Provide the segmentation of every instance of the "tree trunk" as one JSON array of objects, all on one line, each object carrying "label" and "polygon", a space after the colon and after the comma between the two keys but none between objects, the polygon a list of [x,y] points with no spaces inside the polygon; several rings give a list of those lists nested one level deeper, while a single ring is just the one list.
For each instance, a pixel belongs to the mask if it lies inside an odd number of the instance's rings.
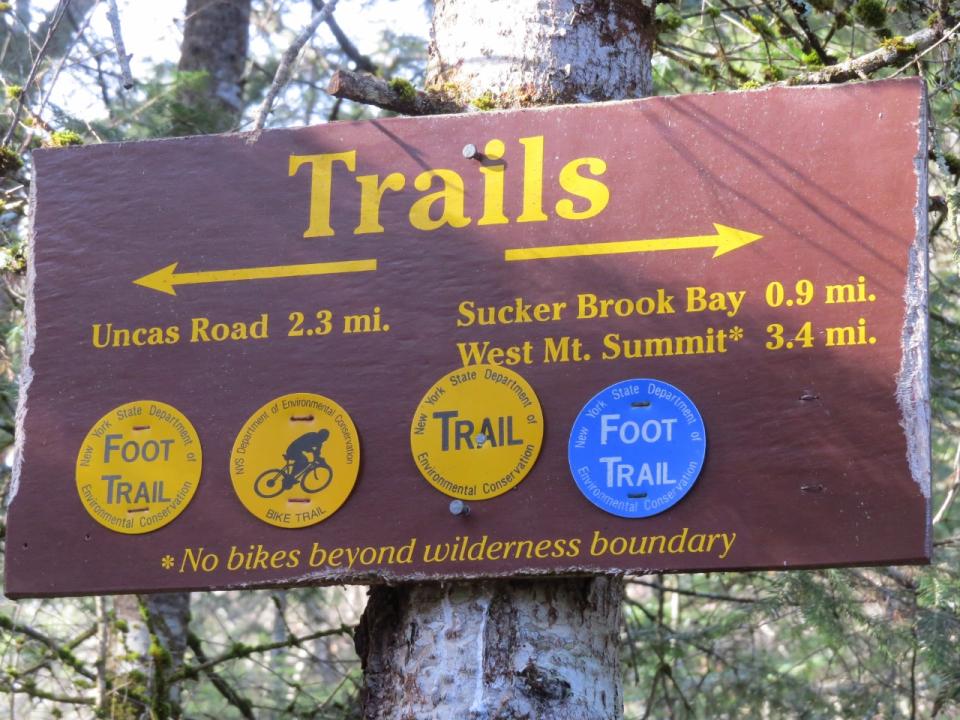
[{"label": "tree trunk", "polygon": [[465,582],[373,588],[355,639],[365,674],[362,701],[365,718],[408,720],[427,718],[456,718],[460,720],[606,719],[619,717],[622,710],[618,660],[620,613],[623,585],[618,577],[595,577],[568,579]]},{"label": "tree trunk", "polygon": [[161,720],[180,717],[179,688],[168,686],[166,677],[180,668],[185,654],[190,613],[190,593],[168,593],[149,596],[118,596],[113,603],[117,621],[109,635],[113,646],[105,663],[105,670],[113,691],[102,695],[101,710],[106,716],[118,720],[134,720],[145,716]]},{"label": "tree trunk", "polygon": [[497,107],[509,107],[599,101],[642,97],[652,94],[651,64],[655,33],[653,9],[638,0],[488,0],[479,3],[468,0],[436,0],[428,69],[427,89],[448,93],[467,103],[483,98]]},{"label": "tree trunk", "polygon": [[220,132],[236,129],[243,105],[244,72],[248,47],[251,0],[187,0],[184,33],[178,70],[182,73],[197,74],[181,78],[178,96],[180,111],[174,119],[174,134],[179,135]]},{"label": "tree trunk", "polygon": [[[618,577],[577,578],[416,584],[373,588],[357,634],[357,647],[365,672],[362,693],[364,717],[370,720],[409,720],[423,718],[565,720],[608,720],[622,716],[618,647],[623,583]],[[427,87],[462,101],[498,108],[641,97],[652,93],[651,59],[655,35],[653,10],[639,1],[619,0],[486,0],[436,0]]]}]

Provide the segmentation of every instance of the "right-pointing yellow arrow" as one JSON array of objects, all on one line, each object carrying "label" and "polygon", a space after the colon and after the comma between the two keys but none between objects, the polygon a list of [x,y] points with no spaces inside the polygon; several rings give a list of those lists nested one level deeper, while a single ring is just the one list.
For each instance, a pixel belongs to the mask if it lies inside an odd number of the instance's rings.
[{"label": "right-pointing yellow arrow", "polygon": [[708,248],[716,248],[713,257],[715,258],[761,239],[764,236],[715,223],[716,234],[708,235],[623,241],[509,249],[505,250],[505,261],[517,261],[586,256]]},{"label": "right-pointing yellow arrow", "polygon": [[176,295],[175,285],[200,284],[274,278],[279,278],[372,271],[377,269],[377,259],[360,260],[316,263],[293,265],[260,267],[180,273],[176,273],[177,263],[173,263],[154,272],[134,280],[133,283],[167,294]]}]

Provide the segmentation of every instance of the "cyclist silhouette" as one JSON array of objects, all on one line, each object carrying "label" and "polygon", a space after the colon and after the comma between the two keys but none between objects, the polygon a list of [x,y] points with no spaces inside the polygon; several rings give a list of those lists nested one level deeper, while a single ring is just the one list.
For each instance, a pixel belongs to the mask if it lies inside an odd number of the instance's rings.
[{"label": "cyclist silhouette", "polygon": [[[299,485],[305,493],[316,493],[325,489],[333,479],[333,470],[321,455],[323,445],[329,437],[329,431],[324,429],[317,432],[308,432],[292,441],[283,455],[286,463],[284,467],[264,470],[254,481],[254,492],[261,497],[271,499]],[[318,474],[319,469],[327,472]]]},{"label": "cyclist silhouette", "polygon": [[284,454],[284,459],[293,464],[289,474],[295,477],[299,475],[312,463],[316,467],[324,468],[332,473],[332,469],[321,455],[322,447],[329,436],[329,430],[323,429],[318,432],[308,432],[291,442]]}]

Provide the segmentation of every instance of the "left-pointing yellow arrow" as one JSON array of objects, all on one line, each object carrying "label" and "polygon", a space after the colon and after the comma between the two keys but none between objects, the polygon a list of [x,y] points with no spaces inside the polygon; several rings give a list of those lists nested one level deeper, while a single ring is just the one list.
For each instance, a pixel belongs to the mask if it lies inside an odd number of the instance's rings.
[{"label": "left-pointing yellow arrow", "polygon": [[248,268],[180,273],[176,273],[177,261],[154,272],[134,280],[135,284],[171,295],[176,295],[175,286],[179,285],[242,281],[272,278],[279,278],[375,271],[377,267],[377,259],[358,260]]}]

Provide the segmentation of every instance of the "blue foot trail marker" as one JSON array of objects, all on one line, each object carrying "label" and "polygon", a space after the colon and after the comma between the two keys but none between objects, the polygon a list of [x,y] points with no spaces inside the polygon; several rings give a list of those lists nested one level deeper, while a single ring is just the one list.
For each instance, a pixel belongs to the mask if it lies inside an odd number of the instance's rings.
[{"label": "blue foot trail marker", "polygon": [[589,501],[606,512],[625,518],[641,518],[655,515],[670,508],[682,499],[693,486],[702,469],[706,452],[706,433],[702,417],[692,400],[677,388],[663,381],[648,378],[625,380],[609,386],[589,400],[578,415],[571,430],[568,449],[569,465],[577,486]]}]

